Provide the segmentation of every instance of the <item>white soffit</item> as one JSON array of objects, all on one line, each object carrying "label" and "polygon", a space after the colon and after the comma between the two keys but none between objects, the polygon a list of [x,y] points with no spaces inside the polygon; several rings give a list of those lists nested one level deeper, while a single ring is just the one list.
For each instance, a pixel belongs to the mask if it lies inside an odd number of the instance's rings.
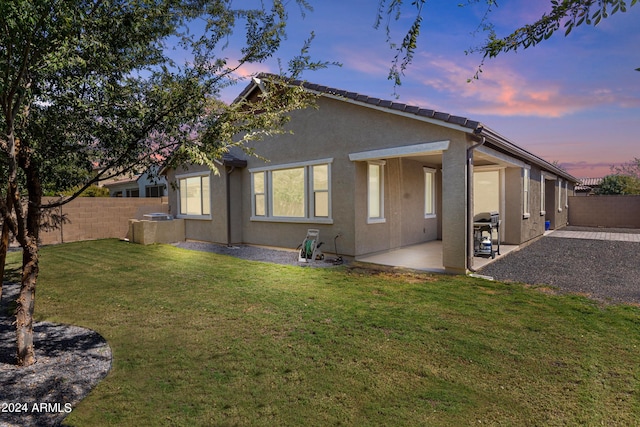
[{"label": "white soffit", "polygon": [[445,141],[431,142],[405,146],[399,146],[381,149],[367,151],[348,154],[351,161],[364,161],[378,159],[383,159],[405,157],[428,154],[434,154],[441,153],[449,148],[450,141]]},{"label": "white soffit", "polygon": [[488,147],[484,146],[480,146],[474,149],[487,156],[491,157],[501,163],[506,164],[510,166],[521,167],[519,168],[525,167],[525,163],[522,161],[512,157]]}]

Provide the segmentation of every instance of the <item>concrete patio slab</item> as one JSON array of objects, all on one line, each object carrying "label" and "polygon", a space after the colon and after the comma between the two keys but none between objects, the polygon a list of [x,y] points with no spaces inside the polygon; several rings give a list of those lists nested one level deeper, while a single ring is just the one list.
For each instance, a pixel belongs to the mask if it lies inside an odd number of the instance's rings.
[{"label": "concrete patio slab", "polygon": [[[441,273],[445,271],[442,261],[442,241],[431,241],[368,256],[355,258],[358,261],[375,264],[407,268],[424,271],[437,272]],[[516,245],[506,245],[502,244],[500,247],[500,255],[496,255],[494,260],[489,257],[474,257],[474,269],[480,268],[498,259],[508,253],[518,248]]]}]

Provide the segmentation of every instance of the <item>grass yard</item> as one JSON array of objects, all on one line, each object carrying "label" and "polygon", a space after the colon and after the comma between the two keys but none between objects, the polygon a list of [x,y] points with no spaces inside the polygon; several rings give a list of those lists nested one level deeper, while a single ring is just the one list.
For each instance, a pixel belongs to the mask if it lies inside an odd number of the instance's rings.
[{"label": "grass yard", "polygon": [[[36,311],[37,320],[71,323],[95,329],[109,341],[114,355],[112,371],[65,420],[72,426],[165,426],[263,425],[276,426],[382,425],[451,426],[476,425],[543,426],[564,425],[638,425],[640,421],[640,308],[631,306],[601,306],[582,297],[553,295],[523,286],[463,277],[376,272],[359,268],[315,269],[273,265],[178,249],[168,245],[140,246],[107,239],[43,248]],[[11,267],[18,266],[18,254],[11,254]]]}]

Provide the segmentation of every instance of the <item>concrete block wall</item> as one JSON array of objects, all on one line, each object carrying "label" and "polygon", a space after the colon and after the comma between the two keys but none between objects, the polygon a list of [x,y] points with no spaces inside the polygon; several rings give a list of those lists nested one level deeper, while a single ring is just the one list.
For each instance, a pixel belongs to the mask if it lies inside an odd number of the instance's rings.
[{"label": "concrete block wall", "polygon": [[[143,219],[144,214],[155,212],[168,213],[168,207],[167,198],[94,198],[82,197],[74,200],[60,207],[55,209],[57,214],[61,213],[67,218],[67,222],[57,229],[41,233],[41,243],[46,245],[67,242],[108,238],[123,238],[128,237],[129,219]],[[59,200],[56,198],[44,198],[43,204]]]},{"label": "concrete block wall", "polygon": [[640,196],[632,195],[599,195],[601,196],[577,197],[578,196],[569,197],[569,225],[576,226],[601,227],[614,228],[640,228]]}]

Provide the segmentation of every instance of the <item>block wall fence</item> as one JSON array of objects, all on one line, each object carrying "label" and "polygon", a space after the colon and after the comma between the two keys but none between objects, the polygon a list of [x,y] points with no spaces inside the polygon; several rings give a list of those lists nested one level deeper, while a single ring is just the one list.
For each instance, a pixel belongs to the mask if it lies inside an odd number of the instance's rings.
[{"label": "block wall fence", "polygon": [[[166,197],[160,198],[100,198],[80,197],[56,209],[58,214],[62,213],[68,219],[60,228],[45,232],[41,232],[41,244],[45,245],[87,240],[110,238],[126,238],[129,230],[128,221],[132,219],[143,219],[144,214],[156,212],[168,213],[168,203]],[[58,198],[43,198],[43,205]]]},{"label": "block wall fence", "polygon": [[640,196],[636,195],[601,195],[597,196],[580,197],[578,196],[573,197],[569,197],[569,225],[574,226],[599,227],[610,228],[640,228]]}]

